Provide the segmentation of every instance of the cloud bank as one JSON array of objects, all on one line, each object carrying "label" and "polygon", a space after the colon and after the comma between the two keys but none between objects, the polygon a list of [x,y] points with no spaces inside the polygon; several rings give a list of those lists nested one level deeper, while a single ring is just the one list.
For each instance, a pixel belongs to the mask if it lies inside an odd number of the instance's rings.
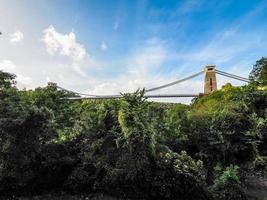
[{"label": "cloud bank", "polygon": [[51,25],[43,31],[44,35],[42,39],[46,47],[47,52],[52,55],[59,54],[69,57],[75,61],[78,61],[84,59],[86,55],[86,51],[84,47],[79,43],[76,41],[76,37],[74,33],[70,32],[69,34],[64,34],[57,32],[55,28]]},{"label": "cloud bank", "polygon": [[24,35],[21,31],[17,31],[13,33],[10,37],[10,43],[13,44],[20,42],[24,39]]}]

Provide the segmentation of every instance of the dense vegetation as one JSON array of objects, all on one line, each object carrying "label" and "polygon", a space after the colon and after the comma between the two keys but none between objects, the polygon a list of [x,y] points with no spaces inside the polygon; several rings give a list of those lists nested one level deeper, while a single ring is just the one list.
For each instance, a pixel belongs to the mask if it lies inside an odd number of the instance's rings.
[{"label": "dense vegetation", "polygon": [[186,200],[223,199],[247,199],[243,189],[242,181],[247,174],[257,171],[266,172],[267,142],[267,59],[263,58],[255,64],[250,76],[252,83],[242,87],[234,87],[229,84],[225,85],[222,89],[204,97],[194,99],[191,105],[156,103],[146,101],[143,97],[143,89],[131,94],[125,94],[123,100],[94,100],[74,101],[64,98],[75,94],[60,91],[53,85],[33,90],[18,90],[15,85],[15,75],[0,71],[0,196],[26,196],[44,194],[63,191],[73,194],[91,193],[100,192],[123,198],[144,199],[182,199]]}]

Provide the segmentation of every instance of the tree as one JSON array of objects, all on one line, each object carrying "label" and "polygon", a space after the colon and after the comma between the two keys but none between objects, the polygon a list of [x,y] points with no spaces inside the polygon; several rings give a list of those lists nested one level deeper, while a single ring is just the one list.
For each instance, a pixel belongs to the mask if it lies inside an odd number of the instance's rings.
[{"label": "tree", "polygon": [[149,151],[154,152],[155,148],[155,134],[151,128],[150,128],[148,119],[146,117],[146,112],[148,104],[143,97],[144,93],[144,90],[138,90],[133,94],[124,94],[124,99],[121,103],[121,108],[119,112],[118,120],[122,130],[124,139],[125,139],[131,150],[138,152],[145,150]]},{"label": "tree", "polygon": [[255,62],[257,63],[253,66],[253,69],[250,74],[249,77],[251,81],[256,83],[257,84],[264,86],[266,86],[267,84],[267,57],[263,57],[259,60]]},{"label": "tree", "polygon": [[14,118],[4,117],[0,117],[0,180],[0,193],[7,195],[9,191],[14,193],[25,190],[25,187],[29,189],[31,184],[39,178],[38,173],[39,160],[41,153],[42,146],[52,139],[54,138],[55,133],[50,120],[51,115],[47,109],[38,109],[32,108],[26,112],[25,115]]},{"label": "tree", "polygon": [[72,126],[77,115],[76,111],[77,111],[76,107],[75,106],[80,103],[68,100],[67,97],[71,97],[75,95],[74,94],[66,91],[60,90],[58,90],[56,86],[52,85],[48,86],[43,88],[40,87],[30,91],[26,91],[26,95],[27,97],[30,101],[33,106],[37,106],[39,108],[45,107],[53,111],[55,118],[57,126],[60,129],[66,128]]},{"label": "tree", "polygon": [[0,89],[6,88],[10,88],[11,87],[15,84],[16,84],[15,78],[17,77],[15,76],[17,75],[6,72],[3,72],[1,69],[0,72]]}]

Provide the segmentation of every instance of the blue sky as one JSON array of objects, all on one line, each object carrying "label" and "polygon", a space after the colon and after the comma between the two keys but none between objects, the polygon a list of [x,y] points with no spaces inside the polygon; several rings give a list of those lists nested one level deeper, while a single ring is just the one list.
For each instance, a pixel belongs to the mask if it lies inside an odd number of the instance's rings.
[{"label": "blue sky", "polygon": [[[178,79],[199,71],[207,64],[215,64],[219,69],[247,77],[256,60],[267,55],[267,1],[261,0],[176,0],[117,0],[112,1],[108,0],[0,0],[0,30],[2,34],[0,38],[0,68],[17,74],[19,87],[31,88],[46,85],[47,81],[53,81],[64,87],[77,91],[100,94],[106,94],[117,93],[121,91],[133,91],[139,87],[152,87]],[[195,93],[203,91],[203,76],[186,83],[159,92],[162,94],[167,93]],[[243,84],[218,76],[220,86],[228,82],[238,85]],[[189,100],[181,100],[185,102]]]}]

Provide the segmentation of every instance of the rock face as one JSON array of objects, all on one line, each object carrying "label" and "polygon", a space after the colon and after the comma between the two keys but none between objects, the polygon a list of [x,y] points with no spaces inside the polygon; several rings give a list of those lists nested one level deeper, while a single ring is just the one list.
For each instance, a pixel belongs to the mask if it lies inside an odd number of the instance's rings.
[{"label": "rock face", "polygon": [[246,183],[246,193],[248,197],[249,200],[267,200],[267,177],[262,178],[256,177],[250,176],[252,177],[248,177]]}]

